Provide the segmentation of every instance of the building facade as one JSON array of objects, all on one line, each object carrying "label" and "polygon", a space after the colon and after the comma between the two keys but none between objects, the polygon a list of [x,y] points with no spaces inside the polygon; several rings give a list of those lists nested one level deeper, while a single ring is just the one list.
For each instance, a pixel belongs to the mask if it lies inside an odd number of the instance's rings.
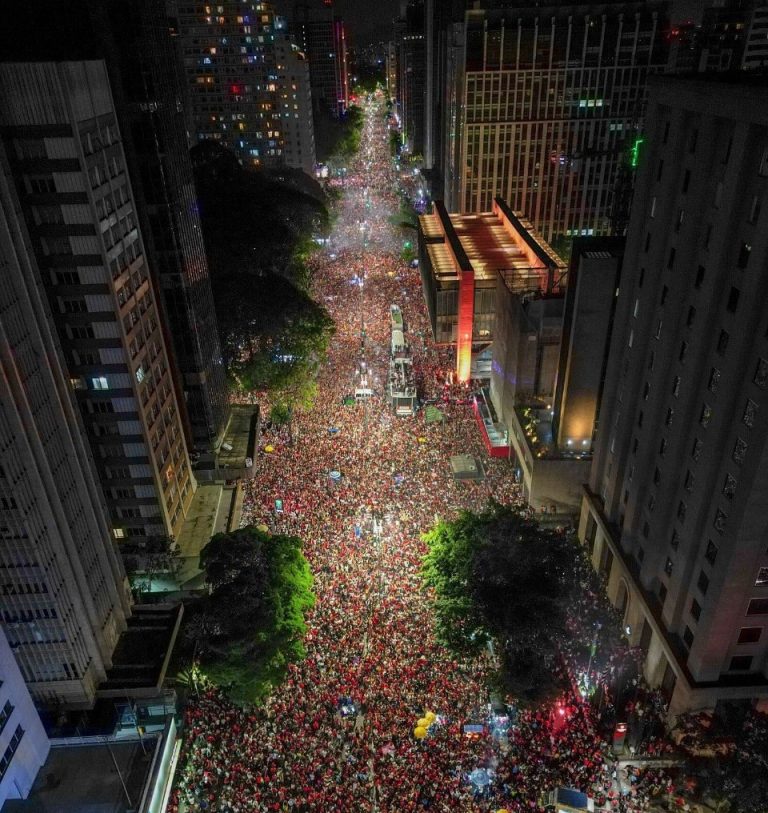
[{"label": "building facade", "polygon": [[299,47],[309,60],[313,104],[316,111],[324,110],[336,117],[344,116],[349,104],[349,82],[346,35],[343,19],[334,13],[332,0],[313,0],[297,3],[294,9],[293,26]]},{"label": "building facade", "polygon": [[[19,216],[19,204],[4,151],[0,145],[0,352],[0,570],[3,574],[0,601],[3,628],[23,678],[36,701],[42,704],[88,706],[93,702],[96,685],[103,680],[130,610],[130,591],[114,540],[93,460],[72,390],[73,374],[64,359],[26,226]],[[48,173],[72,165],[70,139],[55,125],[47,124],[47,147],[59,156],[54,159],[26,158],[28,167],[36,167],[35,184]],[[86,204],[75,191],[62,192],[61,215],[73,220]],[[38,215],[54,208],[53,193],[40,191],[33,204]],[[14,668],[2,650],[0,660],[0,681],[14,681]],[[30,151],[33,139],[18,131],[11,142]],[[68,271],[48,265],[45,272],[53,278]],[[56,172],[59,181],[68,174]],[[56,229],[46,232],[51,240]]]},{"label": "building facade", "polygon": [[313,177],[316,161],[309,64],[305,55],[289,37],[281,37],[275,44],[279,113],[284,141],[284,161],[287,166],[302,170]]},{"label": "building facade", "polygon": [[13,656],[2,627],[0,625],[0,756],[0,809],[7,800],[27,798],[39,771],[45,762],[50,749],[50,744],[26,685]]},{"label": "building facade", "polygon": [[399,101],[401,109],[402,134],[404,146],[413,155],[423,155],[425,143],[426,65],[425,6],[424,0],[407,0],[400,28],[398,61],[399,77]]},{"label": "building facade", "polygon": [[478,370],[478,355],[487,350],[494,337],[496,319],[497,281],[500,273],[513,289],[533,296],[559,294],[563,281],[564,263],[536,234],[530,224],[511,210],[503,200],[496,198],[491,211],[480,214],[450,215],[442,201],[436,201],[433,213],[419,216],[418,229],[419,264],[424,294],[435,342],[456,345],[456,377],[459,382],[468,382],[470,378],[488,378],[490,370]]},{"label": "building facade", "polygon": [[105,53],[112,87],[118,89],[117,110],[144,240],[160,296],[166,345],[172,352],[179,401],[190,445],[207,452],[220,439],[229,417],[228,390],[197,203],[185,121],[183,76],[174,50],[167,17],[162,6],[152,0],[97,0],[96,6],[107,16],[102,40],[115,45]]},{"label": "building facade", "polygon": [[633,2],[608,6],[573,2],[553,6],[526,5],[495,8],[492,2],[468,11],[448,29],[445,50],[445,92],[442,114],[441,164],[446,204],[452,212],[487,212],[495,196],[502,196],[514,210],[522,213],[555,249],[564,251],[571,236],[613,234],[614,204],[626,200],[615,185],[632,181],[619,172],[642,128],[648,73],[663,70],[667,60],[665,44],[666,6],[663,2]]},{"label": "building facade", "polygon": [[194,127],[193,137],[196,142],[211,139],[235,152],[249,166],[262,166],[282,163],[282,134],[278,112],[276,67],[274,50],[277,22],[273,6],[268,2],[241,2],[237,0],[220,0],[213,4],[183,0],[167,0],[168,13],[174,19],[184,67]]},{"label": "building facade", "polygon": [[713,706],[718,702],[768,697],[768,556],[765,543],[765,503],[768,491],[768,328],[764,304],[768,295],[768,207],[768,99],[763,86],[653,77],[647,118],[646,145],[637,181],[601,407],[593,465],[583,503],[579,533],[631,633],[631,642],[646,652],[645,675],[652,685],[662,686],[670,701],[670,713]]},{"label": "building facade", "polygon": [[189,445],[207,450],[221,433],[228,417],[228,395],[206,258],[196,203],[193,174],[188,149],[188,122],[184,80],[164,4],[149,0],[30,0],[22,14],[9,21],[2,36],[2,59],[7,62],[68,61],[74,59],[105,59],[134,193],[137,200],[136,211],[160,297],[166,343],[173,356],[174,383]]},{"label": "building facade", "polygon": [[161,321],[162,317],[150,274],[106,67],[103,61],[55,63],[5,63],[0,66],[0,134],[43,287],[47,295],[57,333],[64,352],[68,378],[81,411],[116,539],[161,535],[175,537],[181,529],[195,489]]}]

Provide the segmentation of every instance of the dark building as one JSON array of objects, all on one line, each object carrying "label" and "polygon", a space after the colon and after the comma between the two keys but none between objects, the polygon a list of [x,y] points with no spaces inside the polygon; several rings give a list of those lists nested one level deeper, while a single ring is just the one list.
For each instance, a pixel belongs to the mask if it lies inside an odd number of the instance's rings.
[{"label": "dark building", "polygon": [[644,673],[651,685],[663,687],[672,717],[688,709],[712,708],[718,703],[768,697],[768,562],[765,509],[768,487],[768,234],[768,96],[764,81],[746,74],[717,81],[652,76],[644,137],[646,146],[638,173],[599,416],[593,463],[583,502],[579,536],[607,583],[608,594],[630,631],[630,641],[645,652]]},{"label": "dark building", "polygon": [[[0,145],[0,392],[0,571],[4,575],[0,596],[0,620],[23,677],[37,703],[92,706],[96,689],[111,665],[113,652],[130,613],[131,600],[126,577],[112,534],[111,524],[101,495],[97,473],[74,396],[71,368],[65,359],[50,310],[49,287],[43,285],[8,165],[4,147]],[[37,195],[33,208],[41,214],[54,212],[54,194]],[[66,137],[52,135],[53,127],[48,124],[49,143],[57,142],[59,168],[63,168]],[[0,657],[0,682],[13,681],[4,651]],[[72,200],[78,193],[70,190],[67,214],[83,207]],[[37,156],[35,180],[37,184],[47,163]],[[70,272],[62,266],[46,269],[49,276],[64,275]],[[55,224],[45,225],[47,241],[54,239]]]},{"label": "dark building", "polygon": [[295,5],[292,26],[299,47],[308,58],[313,101],[316,111],[327,110],[337,117],[344,115],[349,103],[349,84],[346,37],[343,19],[334,14],[332,0],[311,0],[311,2],[300,2]]},{"label": "dark building", "polygon": [[[33,0],[24,16],[28,27],[38,21],[29,41],[22,29],[14,39],[19,45],[4,47],[4,58],[36,59],[105,58],[136,202],[136,215],[142,227],[145,247],[160,295],[166,343],[176,364],[172,368],[188,444],[205,450],[211,447],[224,430],[228,416],[228,394],[206,258],[196,201],[188,139],[183,77],[176,55],[176,46],[163,5],[149,0]],[[69,32],[64,41],[56,42],[62,29]]]},{"label": "dark building", "polygon": [[400,75],[399,86],[403,141],[406,148],[412,155],[423,155],[425,142],[425,129],[426,75],[425,0],[406,0],[399,28],[399,42],[398,67]]},{"label": "dark building", "polygon": [[165,0],[179,44],[193,120],[193,138],[196,142],[211,139],[233,151],[244,163],[253,166],[278,165],[282,163],[282,135],[278,105],[276,59],[273,46],[283,21],[276,17],[272,3],[234,0],[221,0],[216,4]]},{"label": "dark building", "polygon": [[704,9],[700,39],[700,52],[698,70],[702,72],[740,70],[742,66],[753,7],[756,5],[755,0],[730,0],[722,5]]}]

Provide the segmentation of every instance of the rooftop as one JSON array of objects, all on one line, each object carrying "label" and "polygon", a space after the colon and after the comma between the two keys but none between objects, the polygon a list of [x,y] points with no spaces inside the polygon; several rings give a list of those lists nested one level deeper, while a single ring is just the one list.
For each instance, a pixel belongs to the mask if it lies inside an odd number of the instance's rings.
[{"label": "rooftop", "polygon": [[419,216],[419,228],[428,253],[436,281],[443,284],[457,281],[462,271],[473,271],[476,281],[487,281],[495,283],[499,274],[513,286],[518,287],[518,281],[528,289],[536,288],[542,293],[551,293],[562,285],[567,265],[535,230],[522,214],[512,211],[503,200],[497,197],[492,211],[472,214],[449,214],[441,202],[436,200],[433,212]]},{"label": "rooftop", "polygon": [[138,808],[145,782],[150,772],[152,753],[158,741],[153,738],[144,738],[145,755],[140,742],[113,742],[88,745],[51,748],[48,759],[41,769],[27,800],[8,800],[3,807],[3,813],[128,813]]}]

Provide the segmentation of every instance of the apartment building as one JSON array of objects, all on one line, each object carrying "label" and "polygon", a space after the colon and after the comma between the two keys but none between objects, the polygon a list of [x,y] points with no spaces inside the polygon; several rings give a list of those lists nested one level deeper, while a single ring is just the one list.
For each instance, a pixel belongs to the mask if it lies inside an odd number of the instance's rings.
[{"label": "apartment building", "polygon": [[298,45],[309,61],[313,103],[315,111],[326,111],[337,117],[343,116],[349,104],[349,81],[346,33],[343,19],[334,13],[332,0],[313,0],[295,4],[292,21]]},{"label": "apartment building", "polygon": [[0,809],[9,799],[26,799],[33,785],[38,772],[45,762],[50,749],[50,744],[38,714],[14,658],[3,631],[0,626]]},{"label": "apartment building", "polygon": [[174,18],[186,79],[196,142],[211,139],[234,151],[248,166],[262,166],[282,163],[283,139],[277,107],[277,82],[274,46],[279,21],[271,3],[222,0],[213,3],[184,0],[167,0],[168,14]]}]

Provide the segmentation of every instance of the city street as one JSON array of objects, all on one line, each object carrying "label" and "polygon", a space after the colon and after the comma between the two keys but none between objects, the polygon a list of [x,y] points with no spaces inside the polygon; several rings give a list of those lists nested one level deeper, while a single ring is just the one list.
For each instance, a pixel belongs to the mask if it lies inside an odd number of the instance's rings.
[{"label": "city street", "polygon": [[[301,536],[316,579],[317,604],[310,617],[306,660],[289,668],[289,678],[260,709],[246,713],[210,691],[189,709],[181,780],[169,810],[196,811],[455,811],[536,810],[540,793],[560,783],[584,789],[612,787],[599,742],[577,705],[566,706],[568,718],[553,721],[549,712],[522,716],[511,741],[465,736],[464,725],[489,719],[484,662],[458,663],[434,641],[428,596],[421,589],[418,573],[425,546],[419,536],[440,517],[450,517],[463,508],[481,508],[489,498],[522,505],[507,462],[487,459],[464,389],[446,387],[451,355],[432,346],[418,272],[399,259],[403,238],[388,220],[398,206],[383,103],[379,100],[365,104],[366,121],[358,158],[349,168],[330,245],[316,261],[314,293],[337,322],[330,355],[320,374],[316,408],[294,416],[290,435],[285,428],[264,435],[258,475],[247,487],[243,522]],[[445,421],[426,424],[423,411],[412,417],[396,417],[384,398],[390,348],[390,307],[394,303],[402,309],[420,392],[425,398],[441,398]],[[482,457],[488,471],[482,483],[454,482],[448,459],[459,452]],[[414,737],[414,727],[429,711],[436,717],[424,739]],[[355,389],[373,389],[374,396],[355,402]]]}]

